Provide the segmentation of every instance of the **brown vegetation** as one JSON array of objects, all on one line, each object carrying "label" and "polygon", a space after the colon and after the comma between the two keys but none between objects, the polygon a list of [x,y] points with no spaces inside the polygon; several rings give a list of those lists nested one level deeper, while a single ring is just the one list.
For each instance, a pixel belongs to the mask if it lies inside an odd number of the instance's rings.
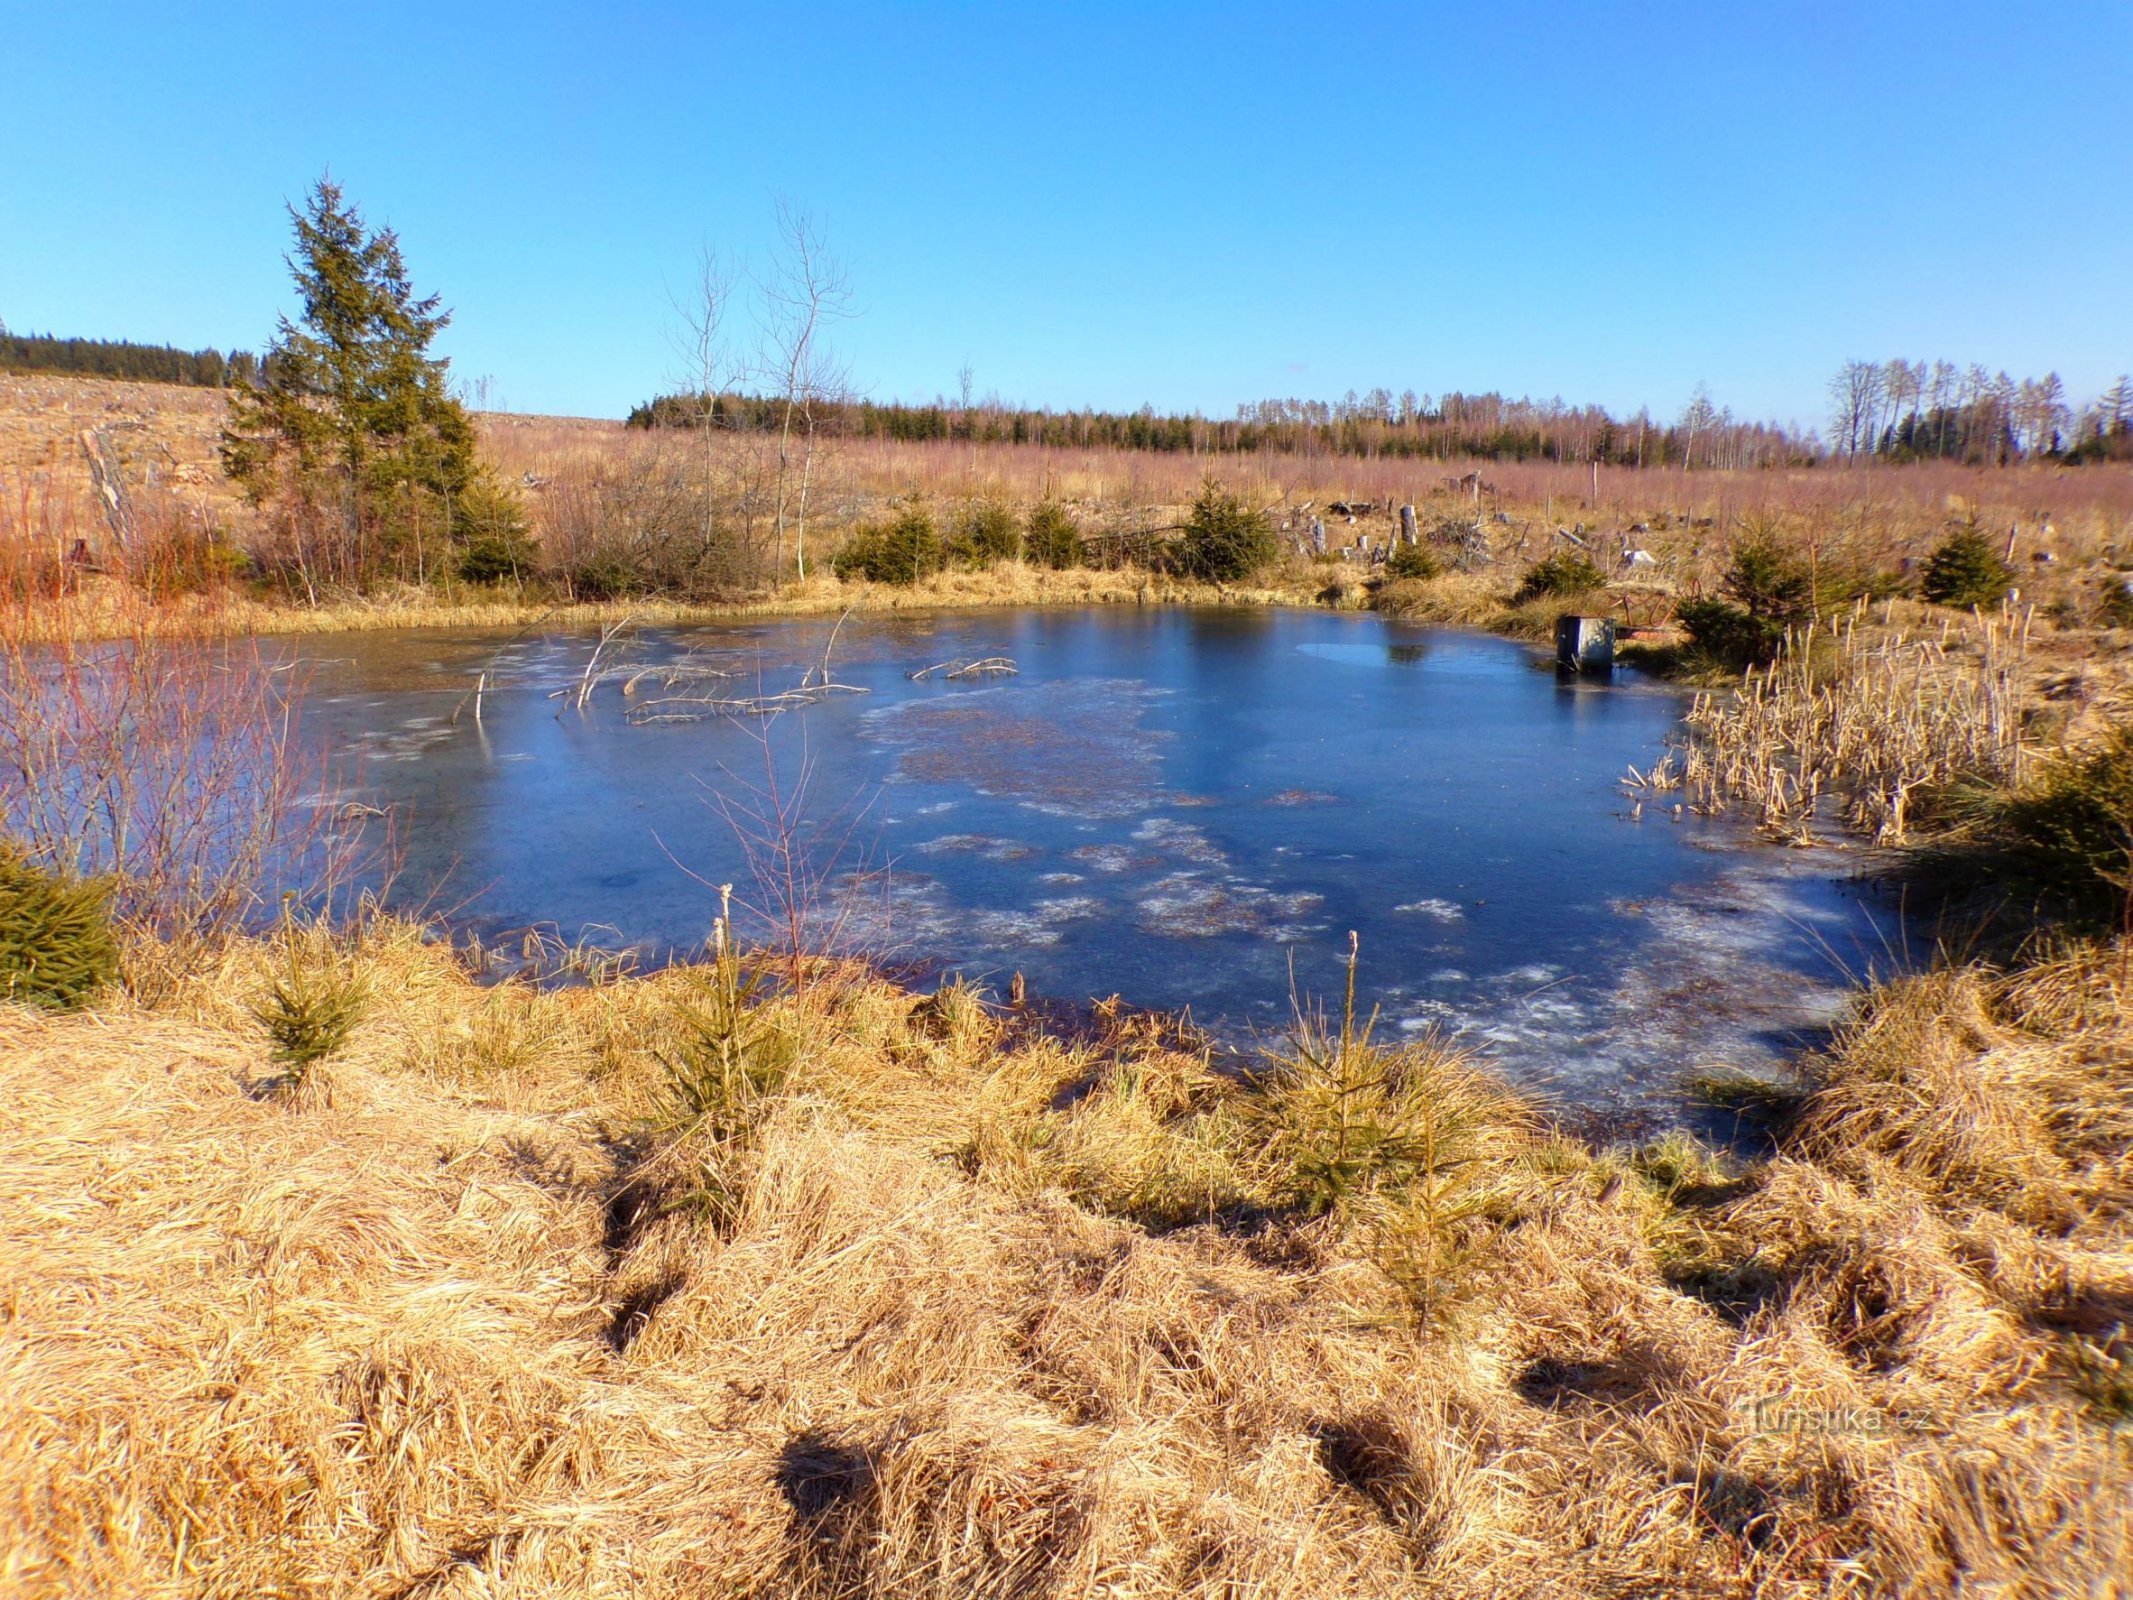
[{"label": "brown vegetation", "polygon": [[[545,993],[516,982],[481,990],[415,929],[380,923],[354,937],[373,1004],[303,1098],[259,1092],[274,1072],[252,1012],[288,957],[241,943],[164,1007],[68,1018],[0,1011],[0,1210],[12,1250],[0,1347],[0,1472],[10,1593],[1131,1595],[2104,1593],[2133,1564],[2128,1136],[2124,1013],[2112,954],[2078,955],[2013,980],[1954,973],[1880,991],[1820,1071],[1820,1090],[1772,1159],[1730,1172],[1676,1146],[1596,1157],[1433,1046],[1389,1054],[1323,1037],[1256,1090],[1212,1075],[1190,1045],[1125,1018],[1080,1046],[1031,1035],[961,990],[925,1002],[858,976],[764,1002],[759,1026],[791,1042],[785,1075],[709,1145],[671,1134],[671,1062],[705,978],[687,971]],[[1298,1151],[1335,1149],[1328,1071],[1379,1083],[1344,1126],[1370,1129],[1379,1157],[1315,1200],[1297,1192]]]},{"label": "brown vegetation", "polygon": [[[0,566],[10,587],[88,600],[113,577],[177,601],[173,618],[237,629],[437,620],[528,620],[556,606],[698,613],[707,608],[841,609],[854,598],[819,569],[806,586],[778,582],[770,561],[780,525],[773,437],[627,429],[617,423],[493,414],[480,418],[487,463],[522,496],[541,559],[519,582],[473,583],[443,572],[426,587],[329,594],[300,607],[237,582],[251,532],[212,456],[221,393],[70,379],[0,379]],[[1536,631],[1550,602],[1513,603],[1527,569],[1550,554],[1590,554],[1610,581],[1594,602],[1641,630],[1663,630],[1677,599],[1719,593],[1728,562],[1743,539],[1766,539],[1810,568],[1832,611],[1858,593],[1914,586],[1953,517],[1971,519],[2014,557],[2020,607],[2080,629],[2121,621],[2125,562],[2133,562],[2133,472],[2118,466],[1974,468],[1950,463],[1687,472],[1508,462],[1486,464],[1487,489],[1401,460],[1263,453],[1219,461],[1229,489],[1273,518],[1287,569],[1255,590],[1303,602],[1325,593],[1365,601],[1368,566],[1298,560],[1292,552],[1319,516],[1336,548],[1366,535],[1380,549],[1397,527],[1392,509],[1413,502],[1439,547],[1444,576],[1385,584],[1376,602],[1418,618]],[[854,528],[910,503],[932,508],[944,529],[982,508],[1054,507],[1098,568],[1129,562],[1183,524],[1211,463],[1191,454],[866,439],[845,441],[813,462],[809,512],[826,555]],[[990,572],[946,575],[925,601],[954,604],[1204,597],[1214,592],[1119,571],[1094,580],[1010,561]],[[138,549],[116,549],[81,436],[109,422],[142,443],[127,460]],[[101,574],[67,564],[78,545]],[[1370,504],[1353,522],[1331,507]]]},{"label": "brown vegetation", "polygon": [[[2133,1101],[2126,936],[1912,975],[1866,993],[1797,1105],[1760,1095],[1761,1156],[1723,1159],[1679,1135],[1640,1149],[1595,1149],[1437,1041],[1381,1047],[1355,1016],[1311,1017],[1248,1078],[1217,1071],[1189,1033],[1107,1004],[1087,1037],[1053,1038],[961,987],[923,998],[791,948],[760,972],[722,939],[712,961],[639,979],[579,961],[570,985],[482,984],[430,931],[376,917],[235,935],[292,796],[274,687],[205,631],[603,615],[574,588],[447,585],[296,608],[230,580],[242,515],[203,486],[142,473],[115,522],[70,420],[0,500],[0,754],[44,858],[120,875],[124,986],[89,1011],[0,1011],[0,1584],[12,1594],[1627,1595],[2106,1594],[2133,1568]],[[1680,597],[1756,598],[1738,555],[1761,551],[1804,616],[1740,692],[1701,703],[1686,747],[1646,780],[1809,840],[1820,826],[1945,844],[2030,815],[2025,849],[2078,845],[2089,877],[2116,887],[2127,670],[2110,591],[2128,549],[2133,478],[2113,468],[1618,475],[1501,466],[1494,502],[1469,489],[1417,493],[1444,570],[1382,585],[1374,599],[1413,616],[1531,632],[1571,602],[1657,625]],[[1205,464],[1171,458],[859,443],[824,459],[812,505],[836,529],[903,504],[1060,508],[1084,532],[1139,540],[1182,519]],[[1366,568],[1290,555],[1246,584],[1199,584],[1129,566],[947,570],[908,588],[834,578],[722,597],[771,612],[898,604],[1366,602]],[[491,417],[489,455],[527,487],[535,532],[553,555],[705,480],[615,427]],[[1258,457],[1230,486],[1294,537],[1334,498],[1379,504],[1332,542],[1389,529],[1382,508],[1411,494],[1392,464]],[[1977,615],[1860,595],[1926,558],[1951,520],[2009,529],[2022,595]],[[1567,549],[1598,561],[1605,589],[1519,596],[1532,566]],[[722,598],[695,590],[620,603],[649,618]],[[105,776],[70,810],[69,764]],[[95,834],[99,803],[141,847]]]}]

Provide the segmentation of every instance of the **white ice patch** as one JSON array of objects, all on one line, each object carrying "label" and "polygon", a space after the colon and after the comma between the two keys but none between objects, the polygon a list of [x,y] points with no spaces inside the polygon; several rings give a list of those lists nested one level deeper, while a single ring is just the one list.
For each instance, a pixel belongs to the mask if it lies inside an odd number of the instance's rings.
[{"label": "white ice patch", "polygon": [[1072,852],[1073,858],[1089,866],[1092,870],[1107,874],[1117,874],[1127,872],[1139,864],[1139,858],[1123,846],[1111,845],[1082,846]]},{"label": "white ice patch", "polygon": [[1027,912],[989,910],[974,913],[970,920],[970,932],[982,944],[995,947],[1049,947],[1060,942],[1059,930],[1034,914]]},{"label": "white ice patch", "polygon": [[972,854],[993,862],[1011,862],[1029,859],[1038,853],[1035,847],[1018,841],[988,835],[967,833],[943,836],[921,844],[916,848],[926,854]]},{"label": "white ice patch", "polygon": [[[1279,893],[1231,878],[1218,884],[1189,871],[1171,874],[1151,885],[1136,902],[1136,922],[1147,932],[1164,937],[1205,937],[1228,933],[1268,931],[1270,921],[1296,917],[1321,905],[1323,897],[1313,892]],[[1311,930],[1282,926],[1271,930],[1272,938],[1291,943]]]},{"label": "white ice patch", "polygon": [[1101,915],[1105,908],[1104,903],[1091,896],[1076,896],[1037,901],[1031,909],[1033,913],[1049,923],[1083,919]]},{"label": "white ice patch", "polygon": [[1395,913],[1424,916],[1442,922],[1449,923],[1461,920],[1464,914],[1463,909],[1455,903],[1447,899],[1431,897],[1393,907]]},{"label": "white ice patch", "polygon": [[1144,820],[1132,833],[1134,838],[1174,858],[1206,865],[1225,865],[1228,857],[1200,829],[1171,817],[1155,816]]}]

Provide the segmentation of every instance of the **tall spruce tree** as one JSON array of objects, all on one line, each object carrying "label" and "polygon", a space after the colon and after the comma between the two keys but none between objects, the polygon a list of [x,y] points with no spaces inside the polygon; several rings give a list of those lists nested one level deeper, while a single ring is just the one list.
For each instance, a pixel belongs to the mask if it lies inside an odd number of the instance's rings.
[{"label": "tall spruce tree", "polygon": [[363,581],[385,571],[420,578],[463,568],[487,577],[517,567],[525,551],[523,526],[514,504],[486,477],[477,459],[474,423],[447,385],[447,360],[430,355],[430,344],[451,319],[437,295],[416,296],[393,229],[371,231],[331,178],[320,178],[301,212],[290,206],[296,249],[287,259],[301,299],[301,318],[280,317],[277,334],[255,374],[234,389],[221,449],[225,467],[255,503],[281,512],[285,547],[303,567],[306,581]]}]

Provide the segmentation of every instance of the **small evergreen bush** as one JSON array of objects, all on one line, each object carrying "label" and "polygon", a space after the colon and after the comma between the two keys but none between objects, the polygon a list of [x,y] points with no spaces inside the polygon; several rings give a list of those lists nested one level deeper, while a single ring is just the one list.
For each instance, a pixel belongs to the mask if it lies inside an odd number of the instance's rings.
[{"label": "small evergreen bush", "polygon": [[460,494],[455,522],[463,540],[458,565],[460,578],[472,583],[492,583],[518,579],[531,573],[538,561],[538,551],[528,533],[523,513],[516,500],[485,474],[478,477]]},{"label": "small evergreen bush", "polygon": [[1001,561],[1015,559],[1021,548],[1022,534],[1014,513],[1004,505],[988,502],[973,506],[965,515],[948,547],[949,558],[962,565],[979,570],[987,569]]},{"label": "small evergreen bush", "polygon": [[1604,588],[1606,583],[1605,575],[1586,555],[1566,551],[1550,555],[1528,569],[1514,597],[1515,603],[1525,603],[1544,598],[1581,594]]},{"label": "small evergreen bush", "polygon": [[306,952],[303,939],[293,926],[284,926],[280,937],[284,948],[284,969],[270,981],[267,991],[250,1009],[268,1036],[274,1059],[285,1068],[292,1083],[300,1084],[315,1065],[341,1050],[369,1007],[370,989],[362,977],[330,951]]},{"label": "small evergreen bush", "polygon": [[873,582],[908,586],[940,570],[946,552],[931,516],[920,507],[909,507],[890,522],[863,525],[848,539],[832,561],[832,568],[840,578],[857,577]]},{"label": "small evergreen bush", "polygon": [[1173,559],[1178,571],[1187,576],[1218,583],[1241,580],[1276,559],[1279,547],[1269,522],[1211,478],[1205,482],[1189,516]]},{"label": "small evergreen bush", "polygon": [[1780,635],[1785,628],[1809,620],[1816,613],[1813,579],[1808,570],[1767,538],[1752,538],[1735,547],[1723,584],[1727,594],[1757,621],[1773,626]]},{"label": "small evergreen bush", "polygon": [[1032,563],[1054,569],[1074,568],[1082,564],[1082,547],[1078,529],[1065,509],[1054,502],[1046,501],[1033,509],[1029,516],[1025,539],[1026,559]]},{"label": "small evergreen bush", "polygon": [[1994,549],[1992,542],[1972,520],[1957,525],[1930,556],[1921,587],[1924,598],[1934,603],[1963,608],[1996,604],[2005,597],[2013,582],[2013,574]]},{"label": "small evergreen bush", "polygon": [[1783,632],[1760,621],[1744,609],[1717,598],[1705,598],[1679,602],[1675,614],[1694,648],[1719,662],[1735,667],[1763,663],[1774,657],[1783,640]]},{"label": "small evergreen bush", "polygon": [[2020,866],[2032,881],[2064,898],[2077,914],[2108,923],[2125,915],[2133,889],[2133,724],[2121,725],[2087,755],[2054,766],[2038,782],[2008,802],[2003,815]]},{"label": "small evergreen bush", "polygon": [[690,1198],[717,1219],[729,1218],[736,1200],[727,1169],[728,1159],[746,1149],[786,1088],[801,1058],[798,1038],[778,1023],[767,1005],[772,987],[763,969],[743,955],[733,934],[731,885],[720,886],[721,913],[714,926],[710,962],[689,972],[690,996],[672,1006],[674,1047],[654,1054],[663,1072],[658,1127],[695,1169]]},{"label": "small evergreen bush", "polygon": [[1395,580],[1422,580],[1436,577],[1443,571],[1442,564],[1428,547],[1418,543],[1396,545],[1388,557],[1385,567],[1386,577]]},{"label": "small evergreen bush", "polygon": [[19,850],[0,844],[0,1000],[54,1009],[73,1009],[84,1004],[116,978],[120,955],[109,917],[109,886],[101,882],[71,881],[30,864]]},{"label": "small evergreen bush", "polygon": [[1815,591],[1811,574],[1769,539],[1754,537],[1737,546],[1721,585],[1729,599],[1708,598],[1682,602],[1675,612],[1696,649],[1734,667],[1765,663],[1778,655],[1788,628],[1814,617]]}]

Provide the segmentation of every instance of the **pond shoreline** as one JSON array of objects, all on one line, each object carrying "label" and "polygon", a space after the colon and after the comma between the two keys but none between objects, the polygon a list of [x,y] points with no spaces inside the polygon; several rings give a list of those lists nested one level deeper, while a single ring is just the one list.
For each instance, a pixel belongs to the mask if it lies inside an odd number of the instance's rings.
[{"label": "pond shoreline", "polygon": [[[1360,930],[1366,982],[1387,1007],[1385,1029],[1461,1033],[1525,1082],[1567,1070],[1566,1099],[1604,1098],[1615,1071],[1657,1094],[1660,1056],[1687,1066],[1692,1043],[1678,1026],[1628,1047],[1649,1026],[1615,994],[1629,980],[1692,1005],[1745,982],[1743,961],[1823,972],[1800,931],[1818,926],[1847,951],[1873,937],[1834,889],[1747,865],[1763,848],[1741,830],[1621,793],[1626,765],[1650,765],[1679,712],[1678,690],[1628,673],[1613,688],[1559,681],[1523,642],[1358,613],[1192,609],[1137,616],[1033,609],[990,617],[945,610],[841,623],[837,676],[870,690],[781,723],[780,743],[812,737],[821,795],[868,795],[867,864],[896,866],[851,912],[865,927],[854,948],[911,957],[930,973],[959,973],[1079,1004],[1112,994],[1159,1013],[1191,1012],[1230,1044],[1280,1033],[1287,994],[1337,989],[1330,942]],[[623,685],[681,663],[777,685],[818,661],[828,617],[722,620],[703,629],[649,627],[590,707],[557,722],[549,690],[581,681],[589,631],[496,640],[487,628],[406,641],[318,638],[309,716],[358,763],[362,803],[422,820],[409,883],[444,869],[489,886],[453,931],[504,955],[540,928],[551,958],[586,939],[651,966],[688,958],[705,937],[699,900],[644,838],[668,840],[703,881],[747,880],[748,868],[685,772],[744,774],[763,763],[729,721],[642,722]],[[911,683],[913,665],[1002,654],[1022,657],[1023,674],[988,684]],[[484,667],[490,693],[480,734],[446,716]],[[1712,1025],[1756,1062],[1774,1050],[1744,1043],[1735,1006]],[[1693,889],[1732,907],[1716,919],[1676,900]],[[1671,967],[1700,975],[1693,995]]]}]

